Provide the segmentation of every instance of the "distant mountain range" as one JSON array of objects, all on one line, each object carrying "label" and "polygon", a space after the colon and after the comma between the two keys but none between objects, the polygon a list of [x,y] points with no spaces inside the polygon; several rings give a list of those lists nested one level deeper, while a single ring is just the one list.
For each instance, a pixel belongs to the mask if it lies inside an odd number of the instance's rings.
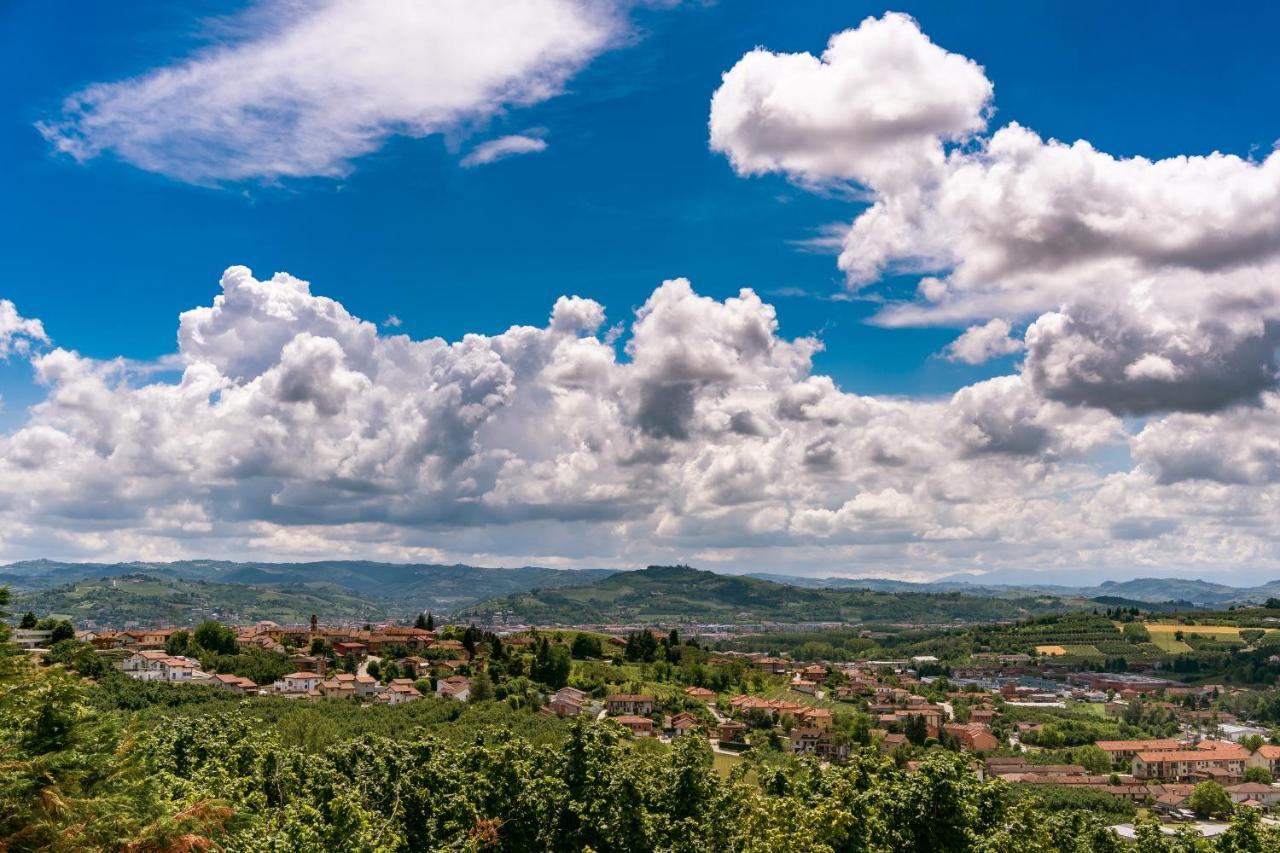
[{"label": "distant mountain range", "polygon": [[1195,579],[1171,578],[1141,578],[1123,581],[1107,581],[1091,586],[1075,586],[1040,584],[994,584],[978,582],[965,575],[949,576],[933,582],[912,582],[890,579],[868,578],[806,578],[764,573],[754,573],[747,576],[810,588],[863,589],[891,592],[956,592],[989,597],[1023,597],[1029,595],[1044,595],[1091,600],[1104,599],[1124,600],[1148,604],[1167,603],[1180,605],[1211,606],[1262,602],[1271,597],[1280,597],[1280,580],[1252,587],[1236,587]]},{"label": "distant mountain range", "polygon": [[[717,620],[930,622],[998,620],[1069,607],[1130,606],[1166,610],[1261,602],[1280,595],[1280,580],[1248,588],[1181,578],[1143,578],[1084,586],[984,582],[978,577],[1021,577],[1016,573],[989,576],[953,575],[927,584],[880,578],[817,578],[765,573],[726,575],[680,567],[654,567],[641,571],[551,569],[542,567],[488,568],[465,565],[405,564],[359,561],[281,563],[198,560],[167,562],[80,563],[34,560],[0,566],[0,585],[13,589],[16,608],[71,614],[109,624],[121,621],[184,621],[214,612],[292,622],[302,613],[316,612],[326,618],[406,618],[426,609],[439,614],[506,612],[528,622],[565,623],[675,619]],[[147,583],[110,584],[102,581],[145,575]]]},{"label": "distant mountain range", "polygon": [[650,623],[693,621],[737,623],[750,622],[806,623],[815,622],[945,624],[1011,620],[1082,606],[1049,596],[976,596],[959,592],[885,591],[856,588],[833,589],[738,575],[719,574],[683,566],[653,566],[641,571],[620,572],[588,584],[554,589],[535,589],[482,601],[463,609],[463,615],[478,618],[500,617],[533,624]]},{"label": "distant mountain range", "polygon": [[[359,561],[324,561],[305,563],[260,563],[202,560],[169,562],[73,563],[38,560],[0,566],[0,586],[9,586],[15,594],[14,608],[69,614],[111,625],[123,618],[142,622],[189,621],[182,614],[208,615],[212,601],[226,603],[221,612],[252,615],[253,620],[294,621],[299,612],[316,612],[324,618],[402,618],[426,610],[442,613],[451,612],[482,599],[537,588],[549,588],[588,583],[614,574],[609,570],[566,570],[537,567],[487,568],[464,565],[400,564]],[[108,584],[102,581],[144,575],[151,583]],[[256,599],[265,606],[249,606]]]}]

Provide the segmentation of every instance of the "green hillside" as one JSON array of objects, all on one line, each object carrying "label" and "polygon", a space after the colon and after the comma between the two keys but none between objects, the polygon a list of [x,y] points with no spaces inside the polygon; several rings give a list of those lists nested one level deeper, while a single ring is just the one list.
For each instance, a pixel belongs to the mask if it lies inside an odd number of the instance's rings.
[{"label": "green hillside", "polygon": [[501,614],[510,619],[539,624],[573,624],[615,622],[701,621],[746,622],[765,621],[788,622],[836,621],[934,624],[1019,619],[1032,614],[1069,610],[1070,604],[1053,597],[998,599],[954,593],[935,594],[804,588],[751,577],[723,575],[682,566],[670,567],[652,566],[642,571],[620,572],[588,585],[558,589],[541,589],[489,599],[463,609],[464,614],[480,618]]},{"label": "green hillside", "polygon": [[314,613],[330,620],[364,620],[385,618],[389,615],[387,602],[358,597],[326,582],[268,588],[246,585],[170,579],[141,574],[117,577],[83,580],[64,586],[16,595],[12,609],[19,612],[30,610],[40,614],[66,614],[78,625],[90,620],[103,626],[119,626],[132,621],[145,625],[192,624],[211,618],[229,622],[275,621],[283,624],[304,622]]}]

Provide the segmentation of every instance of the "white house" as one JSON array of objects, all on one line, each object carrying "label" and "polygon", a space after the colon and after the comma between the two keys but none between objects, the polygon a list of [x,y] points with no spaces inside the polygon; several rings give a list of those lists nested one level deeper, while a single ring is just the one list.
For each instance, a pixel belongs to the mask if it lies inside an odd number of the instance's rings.
[{"label": "white house", "polygon": [[306,694],[318,689],[323,679],[322,675],[312,672],[300,671],[285,675],[279,680],[273,683],[272,689],[277,693],[290,694]]},{"label": "white house", "polygon": [[450,676],[452,677],[438,680],[436,690],[437,696],[451,698],[461,702],[466,702],[470,695],[470,679],[464,676]]}]

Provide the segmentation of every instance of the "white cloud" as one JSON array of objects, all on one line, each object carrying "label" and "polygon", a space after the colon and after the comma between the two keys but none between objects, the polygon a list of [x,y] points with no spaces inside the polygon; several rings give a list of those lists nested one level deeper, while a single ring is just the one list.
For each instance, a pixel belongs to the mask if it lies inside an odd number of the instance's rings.
[{"label": "white cloud", "polygon": [[971,326],[946,348],[945,357],[949,360],[973,365],[982,363],[991,359],[1019,352],[1023,349],[1023,342],[1010,336],[1012,324],[1001,318],[994,318],[984,324]]},{"label": "white cloud", "polygon": [[921,276],[915,300],[887,300],[876,321],[887,326],[976,324],[948,349],[949,357],[971,362],[1015,348],[999,324],[1027,321],[1025,376],[1046,398],[1123,413],[1215,410],[1256,399],[1280,378],[1280,151],[1258,161],[1220,153],[1153,160],[1115,157],[1082,140],[1067,145],[1013,123],[982,136],[991,88],[978,66],[931,43],[907,17],[889,15],[835,36],[821,63],[808,54],[781,55],[752,50],[728,74],[712,102],[712,142],[743,175],[778,170],[803,183],[850,179],[862,185],[870,203],[846,231],[839,260],[851,292],[867,291],[889,273]]},{"label": "white cloud", "polygon": [[402,322],[401,318],[394,314],[389,314],[383,321],[382,326],[385,328],[398,328],[402,326]]},{"label": "white cloud", "polygon": [[[845,392],[811,367],[818,341],[781,338],[774,309],[749,289],[722,301],[701,296],[683,278],[662,283],[634,314],[621,359],[601,304],[580,296],[561,297],[543,324],[447,341],[384,333],[284,272],[263,281],[233,266],[212,303],[181,315],[176,380],[57,348],[27,355],[48,392],[20,428],[0,439],[0,557],[317,556],[622,565],[681,559],[736,568],[855,569],[886,573],[1022,567],[1186,565],[1212,568],[1248,556],[1254,566],[1280,566],[1280,548],[1258,524],[1257,508],[1280,505],[1275,449],[1263,442],[1274,406],[1150,423],[1135,438],[1108,412],[1045,399],[1025,375],[996,377],[934,402],[868,397]],[[1130,441],[1137,468],[1109,475],[1093,459]],[[1227,418],[1238,436],[1224,453],[1213,440]]]},{"label": "white cloud", "polygon": [[869,185],[894,181],[898,176],[943,165],[943,140],[961,140],[984,128],[993,86],[974,62],[933,45],[910,16],[887,12],[881,19],[868,18],[857,28],[834,35],[820,58],[807,54],[777,54],[757,47],[727,72],[712,101],[710,123],[711,148],[726,154],[741,175],[781,171],[808,182],[846,179]]},{"label": "white cloud", "polygon": [[521,154],[542,152],[548,147],[544,139],[522,135],[509,135],[481,143],[460,161],[460,165],[467,168],[487,164]]},{"label": "white cloud", "polygon": [[29,353],[33,343],[48,343],[49,339],[45,332],[41,321],[22,317],[12,301],[0,298],[0,359],[8,358],[15,353],[21,356]]},{"label": "white cloud", "polygon": [[192,57],[127,80],[93,85],[67,98],[61,117],[38,125],[56,148],[83,161],[107,151],[138,167],[195,183],[342,175],[350,170],[352,160],[379,148],[391,135],[423,136],[463,131],[503,110],[542,101],[561,93],[568,78],[622,35],[619,5],[583,0],[494,0],[481,4],[458,0],[316,0],[304,4],[265,0],[246,21],[253,31],[231,43],[210,47]]}]

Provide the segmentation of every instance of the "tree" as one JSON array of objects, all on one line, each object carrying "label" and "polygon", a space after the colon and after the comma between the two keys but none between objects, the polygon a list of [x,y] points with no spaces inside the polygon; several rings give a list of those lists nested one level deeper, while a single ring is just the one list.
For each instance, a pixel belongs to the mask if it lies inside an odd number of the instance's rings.
[{"label": "tree", "polygon": [[35,615],[32,611],[27,611],[22,618],[18,627],[21,629],[34,629],[38,623],[38,621]]},{"label": "tree", "polygon": [[429,611],[426,618],[425,626],[426,630],[435,631],[435,624],[433,616]]},{"label": "tree", "polygon": [[376,679],[379,679],[381,674],[381,668],[380,661],[376,659],[369,661],[366,667],[366,671],[368,675]]},{"label": "tree", "polygon": [[1265,741],[1261,735],[1253,734],[1241,738],[1240,744],[1252,753],[1257,751],[1260,747],[1264,745]]},{"label": "tree", "polygon": [[426,615],[420,611],[414,622],[414,628],[418,629],[429,630]]},{"label": "tree", "polygon": [[1222,785],[1210,780],[1197,784],[1189,798],[1188,805],[1197,816],[1202,818],[1229,815],[1233,808],[1233,802],[1230,796]]},{"label": "tree", "polygon": [[212,620],[208,620],[198,625],[192,637],[202,649],[219,654],[234,654],[237,650],[234,631],[230,628]]},{"label": "tree", "polygon": [[1103,750],[1092,743],[1075,748],[1071,753],[1075,763],[1084,767],[1091,773],[1100,774],[1109,772],[1112,768],[1112,762],[1110,756]]},{"label": "tree", "polygon": [[571,646],[571,656],[576,659],[599,658],[603,656],[602,646],[598,637],[592,634],[580,632],[575,637]]},{"label": "tree", "polygon": [[1272,775],[1265,767],[1259,766],[1246,767],[1242,777],[1244,782],[1251,782],[1265,784],[1269,785],[1273,783],[1273,779]]},{"label": "tree", "polygon": [[482,671],[472,679],[469,694],[469,702],[476,702],[488,701],[494,698],[494,690],[492,681],[486,673]]},{"label": "tree", "polygon": [[185,655],[188,653],[191,640],[190,632],[184,630],[179,630],[172,633],[166,642],[165,649],[168,654],[173,655]]},{"label": "tree", "polygon": [[907,720],[904,726],[904,732],[909,742],[917,746],[923,746],[928,736],[928,728],[923,716],[919,715],[910,715]]},{"label": "tree", "polygon": [[531,669],[530,676],[533,680],[546,685],[555,690],[566,686],[571,668],[571,660],[569,650],[563,646],[550,644],[544,636],[538,646]]}]

